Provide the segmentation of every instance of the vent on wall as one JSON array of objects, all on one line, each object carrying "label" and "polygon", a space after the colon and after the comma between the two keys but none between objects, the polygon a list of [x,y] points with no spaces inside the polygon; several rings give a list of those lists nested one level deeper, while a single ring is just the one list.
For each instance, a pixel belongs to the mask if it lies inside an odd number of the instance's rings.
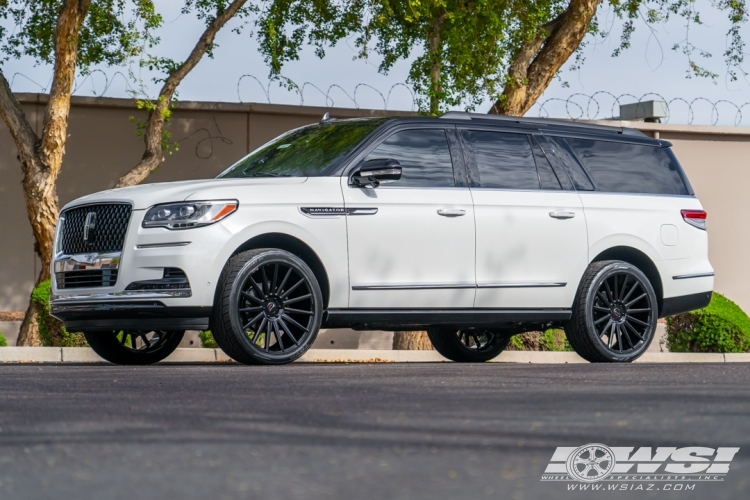
[{"label": "vent on wall", "polygon": [[662,118],[668,117],[668,106],[667,102],[658,100],[652,100],[635,103],[620,105],[620,120],[652,122],[659,123]]}]

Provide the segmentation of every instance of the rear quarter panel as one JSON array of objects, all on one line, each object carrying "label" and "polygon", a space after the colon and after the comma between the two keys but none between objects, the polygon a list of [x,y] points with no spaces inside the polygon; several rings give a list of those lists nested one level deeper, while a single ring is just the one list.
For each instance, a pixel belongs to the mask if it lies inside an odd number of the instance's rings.
[{"label": "rear quarter panel", "polygon": [[609,248],[620,246],[632,247],[646,254],[655,264],[660,274],[665,298],[712,290],[714,277],[676,280],[672,276],[713,271],[708,260],[708,246],[707,233],[688,224],[683,220],[680,211],[684,209],[702,209],[699,200],[692,196],[670,196],[617,193],[594,193],[580,192],[586,215],[590,260]]}]

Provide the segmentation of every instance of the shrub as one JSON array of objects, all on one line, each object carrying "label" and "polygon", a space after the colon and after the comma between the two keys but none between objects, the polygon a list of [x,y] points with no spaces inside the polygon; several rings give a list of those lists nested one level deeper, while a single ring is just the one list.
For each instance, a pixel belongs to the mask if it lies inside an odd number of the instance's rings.
[{"label": "shrub", "polygon": [[506,350],[527,351],[573,351],[563,330],[557,329],[549,329],[543,332],[529,332],[522,334],[513,336]]},{"label": "shrub", "polygon": [[7,342],[7,340],[2,333],[1,331],[0,333],[0,347],[4,347],[8,345]]},{"label": "shrub", "polygon": [[670,352],[717,352],[726,353],[750,351],[750,319],[746,313],[733,302],[718,293],[714,293],[711,302],[706,308],[682,314],[667,318],[667,345]]},{"label": "shrub", "polygon": [[47,346],[66,347],[83,347],[88,346],[83,333],[71,333],[66,330],[60,321],[50,315],[49,300],[51,292],[51,282],[48,280],[40,283],[32,292],[32,299],[37,307],[37,319],[40,335],[43,345]]},{"label": "shrub", "polygon": [[201,344],[203,348],[218,348],[218,345],[212,335],[211,331],[207,330],[206,331],[202,331],[198,334]]}]

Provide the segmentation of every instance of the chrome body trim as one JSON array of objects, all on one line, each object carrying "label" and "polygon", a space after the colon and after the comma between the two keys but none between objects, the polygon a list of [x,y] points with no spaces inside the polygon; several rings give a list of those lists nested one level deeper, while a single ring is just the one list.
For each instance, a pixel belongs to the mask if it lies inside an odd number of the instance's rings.
[{"label": "chrome body trim", "polygon": [[397,285],[356,285],[352,286],[352,290],[356,291],[369,290],[421,290],[444,289],[471,289],[476,288],[476,284],[399,284]]},{"label": "chrome body trim", "polygon": [[356,207],[352,208],[340,207],[299,207],[300,212],[309,217],[332,217],[344,215],[373,215],[378,212],[378,208],[372,207]]},{"label": "chrome body trim", "polygon": [[490,288],[537,288],[560,287],[564,287],[568,284],[565,282],[501,282],[499,283],[481,283],[477,285],[477,288],[483,289]]},{"label": "chrome body trim", "polygon": [[149,290],[137,290],[107,293],[83,293],[71,295],[51,295],[50,300],[50,305],[58,305],[97,302],[115,302],[123,300],[142,299],[158,299],[185,298],[193,296],[190,289],[177,289],[173,290],[163,290],[159,291]]},{"label": "chrome body trim", "polygon": [[56,257],[53,264],[54,273],[64,272],[85,270],[118,269],[121,261],[122,252],[109,252],[107,253],[96,253],[68,255],[61,254]]},{"label": "chrome body trim", "polygon": [[674,280],[689,279],[693,278],[710,277],[714,276],[716,274],[713,272],[706,272],[702,273],[697,273],[681,275],[673,276],[672,279]]},{"label": "chrome body trim", "polygon": [[387,285],[353,285],[351,289],[355,291],[378,290],[424,290],[447,289],[472,289],[476,288],[480,289],[497,288],[534,288],[557,287],[563,287],[568,284],[564,282],[508,282],[504,283],[499,283],[463,284],[459,283],[455,284],[409,284]]},{"label": "chrome body trim", "polygon": [[375,208],[349,208],[347,214],[348,215],[373,215],[377,213],[379,209]]},{"label": "chrome body trim", "polygon": [[192,243],[189,241],[184,242],[175,242],[163,243],[145,244],[141,244],[136,246],[137,249],[162,248],[171,247],[177,247],[186,246]]}]

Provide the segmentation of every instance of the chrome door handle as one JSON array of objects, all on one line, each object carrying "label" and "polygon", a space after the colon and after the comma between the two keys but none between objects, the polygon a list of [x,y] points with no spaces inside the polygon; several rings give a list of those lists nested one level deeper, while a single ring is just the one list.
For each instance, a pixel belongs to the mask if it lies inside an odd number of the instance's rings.
[{"label": "chrome door handle", "polygon": [[462,216],[466,214],[466,211],[462,209],[451,209],[447,208],[445,209],[438,209],[437,211],[438,215],[448,217],[455,217]]},{"label": "chrome door handle", "polygon": [[553,218],[560,219],[570,219],[576,216],[574,212],[564,211],[551,211],[553,212],[549,212],[549,216]]}]

